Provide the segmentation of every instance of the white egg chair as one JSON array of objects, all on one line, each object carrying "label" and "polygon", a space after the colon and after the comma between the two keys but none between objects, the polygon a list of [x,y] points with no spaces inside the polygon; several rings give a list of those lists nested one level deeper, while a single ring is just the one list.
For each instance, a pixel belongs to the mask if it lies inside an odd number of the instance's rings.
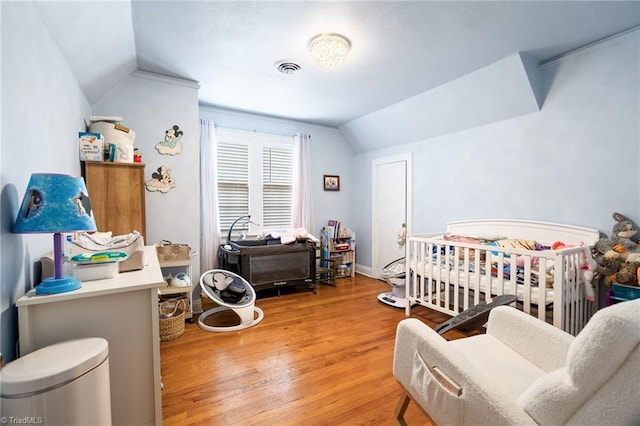
[{"label": "white egg chair", "polygon": [[[252,286],[242,277],[232,272],[220,269],[213,269],[207,271],[200,276],[200,288],[205,295],[219,305],[204,312],[198,317],[198,325],[204,330],[216,332],[226,332],[242,330],[256,325],[262,321],[264,317],[264,313],[259,307],[255,306],[256,294]],[[233,311],[240,319],[240,324],[228,326],[214,326],[206,324],[205,320],[212,315],[229,310]]]}]

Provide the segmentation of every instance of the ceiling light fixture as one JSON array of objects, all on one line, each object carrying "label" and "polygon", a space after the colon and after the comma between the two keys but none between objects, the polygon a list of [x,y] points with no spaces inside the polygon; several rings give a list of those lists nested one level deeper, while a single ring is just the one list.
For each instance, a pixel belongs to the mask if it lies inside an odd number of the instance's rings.
[{"label": "ceiling light fixture", "polygon": [[309,45],[309,49],[312,56],[321,67],[331,69],[339,67],[345,60],[351,46],[349,40],[338,34],[321,34],[311,39]]}]

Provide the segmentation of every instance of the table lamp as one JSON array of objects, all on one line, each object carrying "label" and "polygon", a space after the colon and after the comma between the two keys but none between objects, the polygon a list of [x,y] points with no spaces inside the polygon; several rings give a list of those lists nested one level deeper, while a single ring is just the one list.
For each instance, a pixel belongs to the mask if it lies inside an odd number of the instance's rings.
[{"label": "table lamp", "polygon": [[14,233],[54,233],[54,277],[44,279],[42,283],[36,287],[36,294],[56,294],[75,290],[81,287],[81,282],[72,276],[64,276],[63,268],[62,233],[81,231],[97,231],[86,187],[83,178],[67,175],[38,173],[31,175],[13,230]]}]

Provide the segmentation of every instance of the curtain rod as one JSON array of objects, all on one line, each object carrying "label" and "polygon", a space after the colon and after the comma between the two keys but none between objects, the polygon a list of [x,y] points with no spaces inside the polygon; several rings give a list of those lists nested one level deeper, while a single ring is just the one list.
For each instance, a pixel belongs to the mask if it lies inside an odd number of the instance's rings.
[{"label": "curtain rod", "polygon": [[[285,133],[266,131],[260,131],[256,129],[251,129],[237,128],[225,126],[219,126],[214,124],[214,126],[221,129],[232,130],[248,132],[255,133],[260,133],[277,136],[282,136],[291,137],[295,136],[296,133]],[[301,132],[296,132],[299,133],[303,133]]]}]

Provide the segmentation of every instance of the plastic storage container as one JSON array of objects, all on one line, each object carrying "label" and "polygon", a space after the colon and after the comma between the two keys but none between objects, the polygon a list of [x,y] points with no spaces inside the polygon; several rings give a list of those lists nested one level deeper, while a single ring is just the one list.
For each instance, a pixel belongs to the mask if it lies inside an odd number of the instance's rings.
[{"label": "plastic storage container", "polygon": [[111,409],[108,342],[101,338],[83,338],[54,344],[30,353],[7,364],[0,372],[0,407],[3,423],[12,424],[81,425],[111,425]]}]

